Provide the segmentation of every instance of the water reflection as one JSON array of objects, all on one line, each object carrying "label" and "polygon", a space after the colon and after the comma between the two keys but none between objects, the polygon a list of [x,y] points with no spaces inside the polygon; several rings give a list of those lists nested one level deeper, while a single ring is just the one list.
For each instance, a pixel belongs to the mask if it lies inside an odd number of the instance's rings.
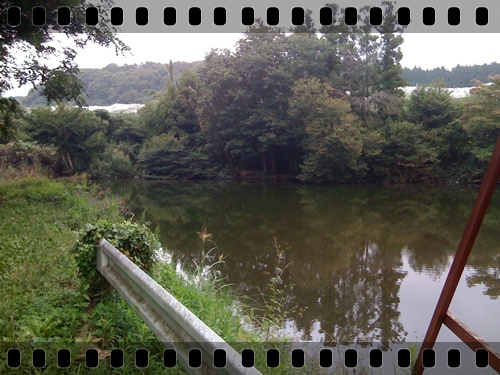
[{"label": "water reflection", "polygon": [[[228,281],[261,306],[279,269],[280,273],[280,291],[285,297],[283,307],[289,333],[298,335],[302,341],[322,339],[328,345],[335,345],[339,342],[401,342],[407,338],[409,327],[403,327],[401,316],[400,286],[409,273],[426,275],[430,280],[443,279],[449,266],[450,258],[454,253],[475,197],[475,191],[453,187],[428,188],[416,187],[406,188],[371,186],[328,187],[295,185],[248,185],[212,182],[158,182],[154,183],[134,181],[114,185],[112,189],[124,200],[127,207],[137,217],[151,222],[153,227],[160,226],[162,244],[173,252],[174,261],[184,264],[200,257],[200,239],[197,233],[207,228],[216,244],[218,253],[214,260],[226,255],[224,271]],[[500,296],[500,199],[495,196],[468,263],[467,286],[481,285],[486,300]],[[425,307],[433,311],[434,305]]]}]

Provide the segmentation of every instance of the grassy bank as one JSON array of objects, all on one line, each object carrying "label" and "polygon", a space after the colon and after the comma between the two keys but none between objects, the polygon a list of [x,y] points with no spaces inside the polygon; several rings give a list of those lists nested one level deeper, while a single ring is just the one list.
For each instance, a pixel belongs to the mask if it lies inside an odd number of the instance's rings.
[{"label": "grassy bank", "polygon": [[[32,348],[47,345],[58,345],[62,347],[83,343],[82,348],[96,347],[103,358],[109,357],[109,348],[124,347],[134,343],[149,344],[161,350],[154,335],[129,306],[117,295],[111,293],[96,303],[90,303],[90,298],[81,291],[77,266],[71,249],[78,238],[78,231],[88,223],[94,223],[101,219],[119,222],[124,220],[119,208],[119,203],[94,186],[90,186],[83,182],[58,181],[42,178],[27,179],[0,182],[0,280],[2,287],[0,291],[0,331],[4,349],[27,342]],[[187,279],[176,272],[173,266],[160,261],[152,271],[153,277],[225,340],[232,343],[258,342],[263,339],[258,333],[244,328],[241,305],[237,302],[234,293],[215,277],[203,277],[195,272]],[[48,369],[57,370],[53,351],[47,354]],[[34,371],[30,364],[30,356],[24,356],[23,363],[29,372]],[[83,356],[75,354],[78,368],[84,369]],[[106,372],[107,361],[101,361],[100,371]],[[1,350],[1,362],[5,365],[5,351]],[[161,355],[159,351],[150,357],[150,361]],[[155,362],[161,363],[160,357]]]},{"label": "grassy bank", "polygon": [[117,203],[107,198],[100,197],[96,190],[83,184],[53,181],[41,178],[31,178],[22,180],[0,183],[0,260],[0,271],[3,287],[0,293],[0,304],[4,307],[0,313],[0,331],[3,332],[2,341],[65,340],[74,341],[78,336],[82,323],[82,313],[86,306],[84,297],[79,294],[76,265],[70,250],[77,238],[75,230],[102,217],[117,220],[121,220]]}]

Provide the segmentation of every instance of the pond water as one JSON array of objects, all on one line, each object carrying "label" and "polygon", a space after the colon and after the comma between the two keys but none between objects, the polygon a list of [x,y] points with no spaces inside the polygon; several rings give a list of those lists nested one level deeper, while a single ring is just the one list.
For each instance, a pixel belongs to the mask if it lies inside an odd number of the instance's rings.
[{"label": "pond water", "polygon": [[[205,252],[217,244],[207,261],[215,261],[224,256],[224,264],[218,267],[228,282],[250,299],[256,308],[280,307],[286,320],[283,330],[300,341],[333,341],[417,342],[423,339],[477,192],[473,189],[451,187],[317,186],[294,184],[249,184],[210,182],[156,182],[128,181],[114,184],[111,190],[123,199],[127,208],[138,218],[151,222],[152,228],[160,226],[162,243],[179,265],[191,264],[200,259],[203,245],[197,232],[205,231],[213,236],[205,241]],[[500,343],[500,198],[497,193],[492,202],[450,308],[452,313],[488,342]],[[442,342],[459,341],[444,325],[437,340]],[[273,298],[278,301],[274,304],[269,301]]]}]

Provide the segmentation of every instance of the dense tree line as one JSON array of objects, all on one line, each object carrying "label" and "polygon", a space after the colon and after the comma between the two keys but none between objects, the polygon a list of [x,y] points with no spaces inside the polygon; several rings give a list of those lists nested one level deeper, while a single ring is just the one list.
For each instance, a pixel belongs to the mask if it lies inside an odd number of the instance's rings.
[{"label": "dense tree line", "polygon": [[424,70],[418,67],[403,69],[403,77],[406,79],[410,86],[415,86],[428,85],[434,81],[439,80],[443,80],[446,87],[454,88],[459,87],[469,87],[473,86],[473,80],[478,80],[484,82],[489,82],[488,77],[498,75],[500,74],[500,63],[494,62],[490,64],[467,66],[458,65],[449,70],[442,67],[429,70]]},{"label": "dense tree line", "polygon": [[[111,64],[101,69],[81,69],[78,76],[82,83],[83,89],[85,93],[84,97],[86,104],[103,106],[110,105],[117,103],[132,104],[138,103],[141,104],[145,103],[155,94],[163,90],[166,84],[169,80],[168,71],[165,64],[151,62],[147,62],[142,64],[134,64],[119,66],[115,64]],[[30,90],[26,97],[18,97],[20,103],[26,106],[31,107],[39,105],[43,105],[47,102],[42,95],[39,88]],[[195,62],[191,63],[183,62],[174,62],[172,71],[174,81],[178,80],[184,71],[188,69],[195,71],[201,66],[202,62]]]},{"label": "dense tree line", "polygon": [[[139,175],[148,177],[177,179],[210,178],[294,178],[306,182],[325,183],[475,181],[480,180],[498,132],[498,92],[500,76],[491,77],[492,86],[476,82],[477,88],[465,99],[453,99],[441,82],[419,88],[406,98],[400,87],[406,85],[401,64],[403,38],[395,27],[395,13],[390,4],[386,4],[384,21],[377,34],[364,32],[363,21],[354,27],[343,24],[320,28],[320,38],[310,21],[297,32],[289,34],[258,21],[238,43],[235,51],[215,50],[208,54],[197,72],[188,69],[175,81],[172,63],[164,67],[167,77],[163,90],[152,97],[137,114],[112,115],[106,112],[61,106],[53,110],[47,107],[34,108],[16,119],[16,125],[2,136],[3,143],[18,138],[57,148],[63,173],[69,174],[87,172],[96,177],[130,177]],[[332,14],[339,12],[335,5],[331,5]]]}]

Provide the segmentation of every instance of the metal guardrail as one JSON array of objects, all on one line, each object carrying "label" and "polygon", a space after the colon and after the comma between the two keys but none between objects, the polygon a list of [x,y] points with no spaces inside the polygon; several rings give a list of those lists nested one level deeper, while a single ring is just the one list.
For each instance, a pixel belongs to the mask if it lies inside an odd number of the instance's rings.
[{"label": "metal guardrail", "polygon": [[[203,374],[262,375],[258,370],[253,367],[247,368],[242,366],[242,359],[240,354],[169,293],[106,240],[102,238],[97,253],[97,269],[111,284],[152,330],[160,341],[167,346],[176,350],[178,360],[190,374]],[[201,349],[203,365],[197,368],[189,367],[188,357],[189,349]],[[213,363],[214,351],[217,349],[223,349],[226,354],[226,366],[222,368],[214,368]]]}]

